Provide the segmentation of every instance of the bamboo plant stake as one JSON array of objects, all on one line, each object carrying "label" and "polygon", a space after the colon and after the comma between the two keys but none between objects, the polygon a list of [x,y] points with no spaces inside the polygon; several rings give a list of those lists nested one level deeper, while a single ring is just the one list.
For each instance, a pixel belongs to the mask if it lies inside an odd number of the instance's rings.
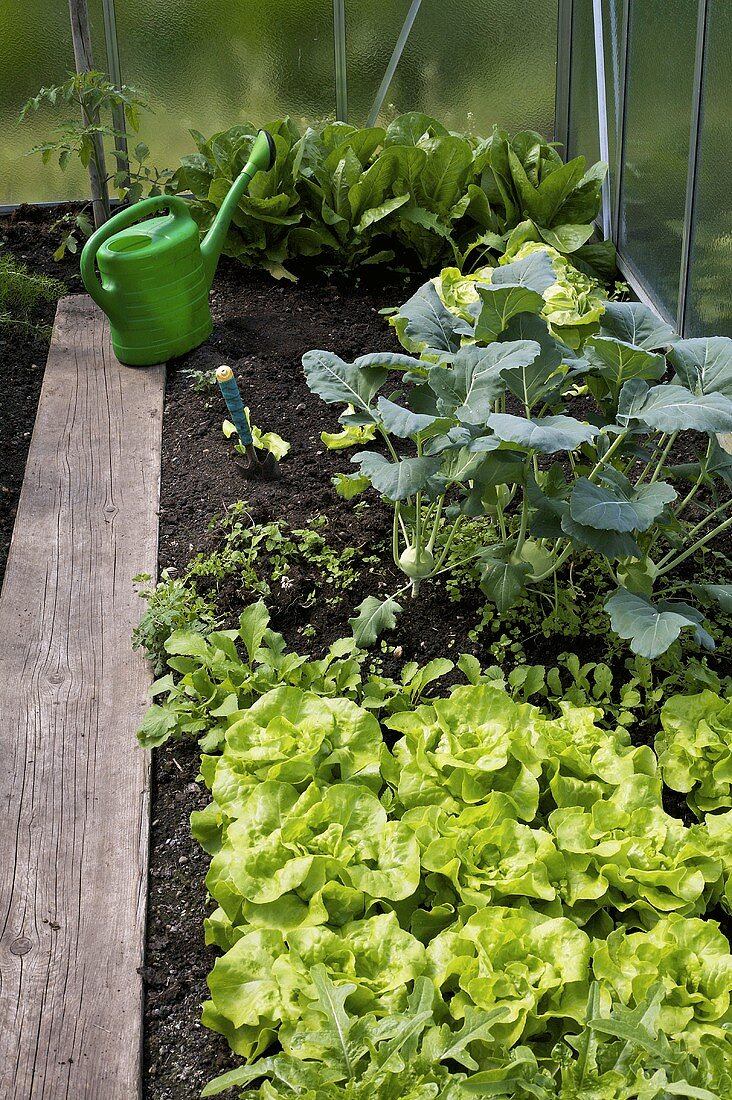
[{"label": "bamboo plant stake", "polygon": [[[94,152],[89,162],[88,170],[95,227],[99,228],[110,216],[110,208],[104,148],[101,134],[97,133],[92,138]],[[87,0],[69,0],[69,7],[73,47],[76,71],[80,74],[94,70]],[[82,107],[83,122],[85,126],[98,126],[100,122],[98,112],[89,113]]]}]

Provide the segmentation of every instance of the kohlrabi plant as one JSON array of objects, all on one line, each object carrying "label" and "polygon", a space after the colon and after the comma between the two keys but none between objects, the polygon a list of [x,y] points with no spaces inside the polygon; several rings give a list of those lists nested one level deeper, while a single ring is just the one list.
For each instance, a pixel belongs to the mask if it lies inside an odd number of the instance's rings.
[{"label": "kohlrabi plant", "polygon": [[[453,301],[445,290],[445,278],[424,284],[390,319],[408,355],[375,352],[347,363],[331,351],[310,351],[302,358],[308,386],[326,402],[352,407],[339,418],[344,425],[374,425],[382,448],[358,451],[352,458],[359,474],[337,478],[339,493],[348,498],[369,485],[393,505],[393,558],[407,582],[384,601],[368,596],[352,623],[359,644],[368,644],[393,624],[401,608],[395,597],[408,590],[416,597],[422,584],[460,561],[460,528],[467,517],[488,516],[492,538],[471,555],[480,570],[481,589],[503,612],[525,591],[545,585],[557,592],[562,572],[590,553],[601,557],[610,589],[605,605],[613,629],[639,656],[659,656],[687,629],[704,648],[715,648],[701,609],[690,602],[730,604],[732,585],[690,583],[684,564],[732,525],[732,457],[719,442],[718,434],[732,432],[732,340],[720,337],[684,341],[640,303],[597,302],[586,314],[588,335],[583,337],[580,310],[574,319],[572,347],[559,336],[565,325],[554,325],[546,294],[562,280],[553,256],[540,249],[492,269],[484,282],[449,280]],[[675,445],[681,433],[691,431],[706,438],[695,462],[675,462]],[[403,385],[384,394],[395,371],[403,373]]]}]

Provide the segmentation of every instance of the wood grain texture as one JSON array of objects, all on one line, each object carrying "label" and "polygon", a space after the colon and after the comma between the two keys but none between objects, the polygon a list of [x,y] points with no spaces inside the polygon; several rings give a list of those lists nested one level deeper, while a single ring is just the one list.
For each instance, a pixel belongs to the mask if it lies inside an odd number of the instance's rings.
[{"label": "wood grain texture", "polygon": [[2,842],[0,852],[0,1094],[20,1100],[132,1100],[139,1095],[141,1073],[142,985],[138,971],[143,959],[149,813],[149,758],[136,746],[135,731],[145,707],[149,676],[141,655],[132,652],[129,637],[142,609],[131,582],[135,573],[156,573],[164,367],[138,369],[121,366],[113,355],[106,319],[85,295],[60,301],[0,602],[0,705]]}]

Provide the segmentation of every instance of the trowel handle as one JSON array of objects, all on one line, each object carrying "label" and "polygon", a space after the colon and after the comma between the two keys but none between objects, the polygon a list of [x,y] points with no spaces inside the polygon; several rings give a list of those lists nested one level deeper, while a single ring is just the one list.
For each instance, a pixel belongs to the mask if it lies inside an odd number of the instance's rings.
[{"label": "trowel handle", "polygon": [[95,262],[98,249],[112,236],[157,211],[166,208],[175,216],[190,217],[187,203],[176,195],[159,195],[141,201],[120,211],[97,229],[84,246],[81,257],[81,275],[84,285],[91,296],[108,314],[112,312],[114,299],[102,286],[96,271]]},{"label": "trowel handle", "polygon": [[252,437],[249,423],[236,380],[230,367],[222,364],[216,371],[216,379],[227,406],[231,418],[238,432],[240,443],[245,446],[252,446]]}]

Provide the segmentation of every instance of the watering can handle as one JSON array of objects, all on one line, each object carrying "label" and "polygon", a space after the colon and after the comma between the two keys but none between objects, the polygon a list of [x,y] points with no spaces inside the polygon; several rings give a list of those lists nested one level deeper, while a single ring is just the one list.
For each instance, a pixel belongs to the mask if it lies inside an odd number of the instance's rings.
[{"label": "watering can handle", "polygon": [[102,244],[118,232],[161,209],[168,208],[175,216],[188,215],[188,204],[176,195],[160,195],[148,198],[122,210],[97,229],[84,246],[81,258],[81,276],[87,290],[91,296],[108,314],[112,311],[113,296],[102,286],[97,274],[95,263],[97,253]]}]

